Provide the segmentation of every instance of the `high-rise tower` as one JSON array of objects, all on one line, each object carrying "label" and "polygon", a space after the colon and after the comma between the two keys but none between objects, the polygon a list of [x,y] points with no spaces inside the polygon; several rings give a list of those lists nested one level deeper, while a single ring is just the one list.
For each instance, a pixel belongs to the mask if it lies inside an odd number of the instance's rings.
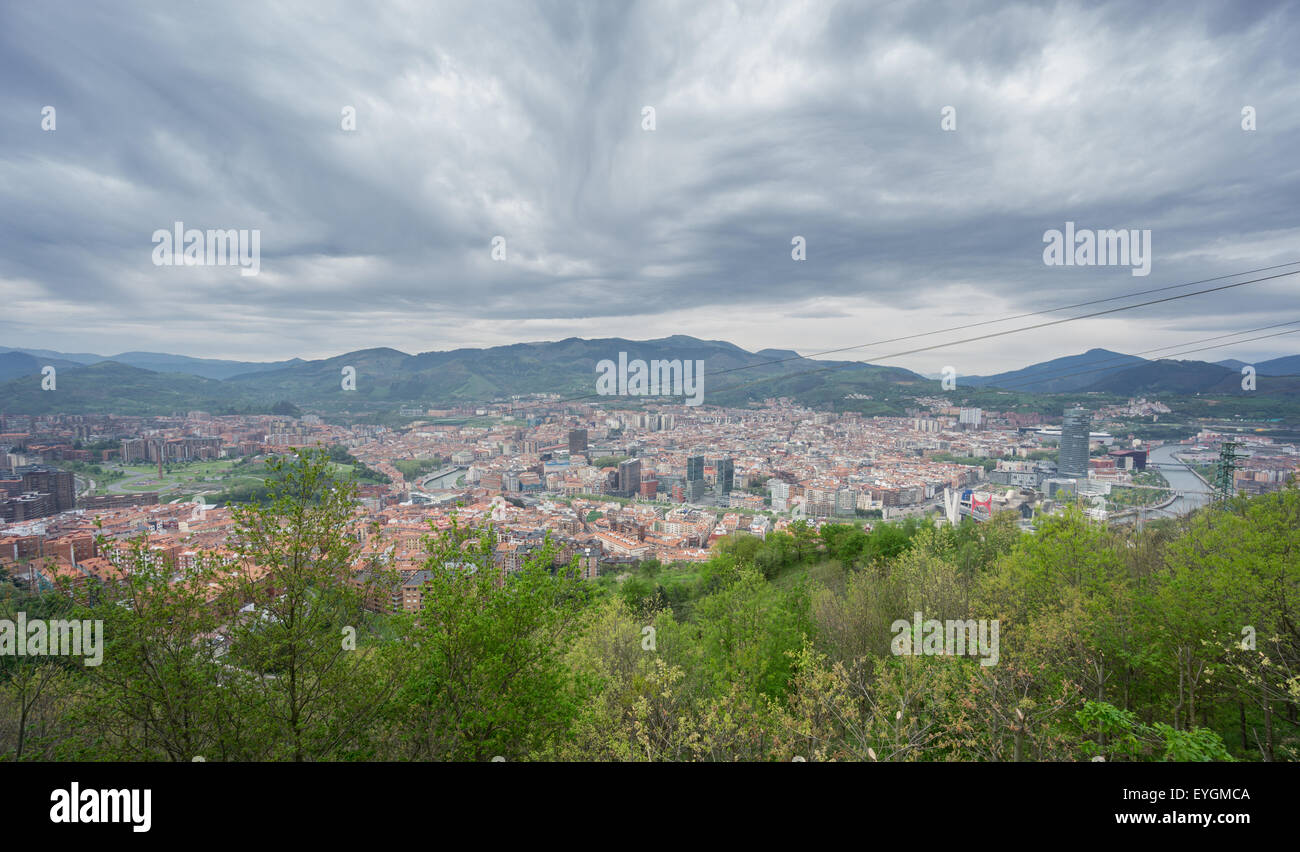
[{"label": "high-rise tower", "polygon": [[588,444],[588,433],[586,429],[571,429],[568,434],[568,446],[570,456],[583,455],[587,454]]},{"label": "high-rise tower", "polygon": [[1058,467],[1059,475],[1065,478],[1086,479],[1088,475],[1088,461],[1090,422],[1090,415],[1085,409],[1077,408],[1065,409],[1058,454]]}]

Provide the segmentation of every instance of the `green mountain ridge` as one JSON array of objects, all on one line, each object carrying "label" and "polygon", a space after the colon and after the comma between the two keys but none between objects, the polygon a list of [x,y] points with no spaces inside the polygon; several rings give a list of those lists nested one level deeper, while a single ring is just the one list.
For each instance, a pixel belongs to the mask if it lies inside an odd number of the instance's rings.
[{"label": "green mountain ridge", "polygon": [[[675,398],[599,397],[595,391],[596,363],[626,353],[628,360],[677,359],[704,362],[704,404],[740,405],[783,396],[813,407],[858,411],[867,415],[901,415],[917,396],[946,396],[955,403],[1004,408],[1030,398],[1044,411],[1060,407],[1057,399],[1040,395],[1065,393],[1215,395],[1244,396],[1239,370],[1200,361],[1149,361],[1099,348],[991,377],[960,377],[957,391],[944,391],[941,382],[898,367],[808,359],[785,349],[750,352],[728,342],[676,335],[653,340],[579,338],[410,354],[384,346],[359,350],[323,359],[276,362],[216,362],[255,368],[218,379],[167,368],[173,356],[133,353],[154,358],[158,371],[110,360],[87,364],[17,351],[0,352],[0,412],[36,414],[75,413],[168,414],[197,409],[220,413],[268,413],[279,402],[325,413],[390,411],[397,405],[441,405],[503,400],[515,395],[547,393],[589,402],[671,401]],[[1294,394],[1300,387],[1297,377],[1270,377],[1260,372],[1257,395]],[[42,391],[40,368],[52,362],[57,370],[56,390]],[[355,390],[344,390],[344,378],[355,379]]]}]

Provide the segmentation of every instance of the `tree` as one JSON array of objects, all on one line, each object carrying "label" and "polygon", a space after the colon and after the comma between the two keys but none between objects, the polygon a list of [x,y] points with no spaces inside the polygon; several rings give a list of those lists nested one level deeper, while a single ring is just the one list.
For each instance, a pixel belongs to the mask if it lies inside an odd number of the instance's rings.
[{"label": "tree", "polygon": [[1164,723],[1144,724],[1132,713],[1103,702],[1086,701],[1083,707],[1075,713],[1075,718],[1080,726],[1096,735],[1099,746],[1092,742],[1084,742],[1084,754],[1097,755],[1110,760],[1121,759],[1134,759],[1144,754],[1158,753],[1163,760],[1177,762],[1232,761],[1218,733],[1203,727],[1180,730]]},{"label": "tree", "polygon": [[696,607],[704,653],[716,682],[721,687],[731,684],[739,684],[741,696],[756,702],[761,695],[776,699],[782,695],[792,670],[792,664],[786,652],[797,650],[804,636],[812,633],[808,597],[799,589],[785,594],[767,583],[759,572],[743,568],[735,582],[701,600]]},{"label": "tree", "polygon": [[360,543],[354,513],[355,487],[332,478],[327,454],[319,450],[309,450],[271,462],[270,501],[233,509],[238,564],[230,566],[219,607],[230,643],[224,683],[240,705],[253,708],[260,730],[245,742],[255,759],[332,760],[369,746],[365,737],[384,702],[396,690],[396,676],[383,652],[367,643],[374,634],[365,607],[367,602],[388,592],[395,580],[371,565],[373,579],[366,583],[352,583]]},{"label": "tree", "polygon": [[[58,716],[58,704],[68,697],[68,687],[71,676],[65,667],[57,662],[43,661],[39,663],[19,666],[10,675],[7,682],[0,682],[0,706],[12,706],[15,714],[12,759],[20,762],[26,753],[31,734],[39,721],[38,731],[43,731]],[[10,738],[6,736],[0,739],[0,746]],[[0,747],[0,755],[4,755],[4,749]]]},{"label": "tree", "polygon": [[[28,752],[31,734],[45,731],[56,725],[60,712],[59,705],[70,698],[74,677],[69,659],[60,657],[48,658],[0,654],[0,756],[9,755],[13,761],[21,761]],[[0,620],[13,622],[20,611],[30,619],[54,617],[66,618],[71,608],[67,600],[56,594],[30,596],[17,594],[12,586],[0,585]],[[0,584],[4,584],[7,574],[0,568]]]},{"label": "tree", "polygon": [[588,593],[578,578],[576,561],[552,573],[550,569],[554,551],[550,541],[518,571],[505,575],[493,562],[495,534],[490,525],[477,531],[456,525],[430,544],[423,608],[403,627],[406,679],[395,703],[403,756],[423,760],[486,760],[498,755],[514,760],[545,753],[569,733],[580,704],[581,688],[561,660],[572,637]]},{"label": "tree", "polygon": [[101,665],[84,668],[87,678],[85,697],[72,708],[72,723],[79,736],[65,747],[77,759],[140,760],[189,762],[196,756],[244,758],[245,753],[235,745],[242,717],[220,685],[223,679],[219,644],[211,640],[220,633],[221,617],[209,603],[218,577],[211,560],[205,559],[180,576],[140,539],[123,547],[101,537],[101,549],[118,573],[95,591],[95,599],[79,617],[102,622],[105,641]]},{"label": "tree", "polygon": [[859,528],[848,524],[825,524],[820,531],[821,539],[825,544],[828,555],[838,560],[844,568],[849,568],[862,553],[868,540],[868,535]]},{"label": "tree", "polygon": [[819,541],[817,530],[804,520],[796,520],[790,524],[788,528],[793,541],[796,561],[801,563],[817,552]]},{"label": "tree", "polygon": [[1295,546],[1295,530],[1300,523],[1300,492],[1290,489],[1251,500],[1238,499],[1228,504],[1226,510],[1203,512],[1192,519],[1188,532],[1170,544],[1161,584],[1147,599],[1151,615],[1164,626],[1163,637],[1177,664],[1178,695],[1173,722],[1175,730],[1191,727],[1199,707],[1204,721],[1213,697],[1234,693],[1238,701],[1259,710],[1262,729],[1248,739],[1244,714],[1240,721],[1243,746],[1253,738],[1265,760],[1274,760],[1279,737],[1275,725],[1279,720],[1293,731],[1300,727],[1296,709],[1300,701],[1300,551]]}]

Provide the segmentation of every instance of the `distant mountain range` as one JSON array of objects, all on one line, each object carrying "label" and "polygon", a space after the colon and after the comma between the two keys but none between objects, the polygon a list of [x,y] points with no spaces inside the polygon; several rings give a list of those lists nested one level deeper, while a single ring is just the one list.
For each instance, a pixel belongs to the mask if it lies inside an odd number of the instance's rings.
[{"label": "distant mountain range", "polygon": [[[942,395],[941,382],[900,368],[807,359],[792,351],[771,349],[750,352],[729,343],[679,335],[655,340],[579,339],[409,354],[387,348],[364,349],[325,359],[252,362],[208,359],[149,352],[130,352],[112,356],[0,347],[0,412],[161,414],[196,409],[218,412],[262,412],[285,403],[321,411],[382,411],[404,404],[426,405],[489,401],[519,394],[552,393],[595,402],[596,362],[626,353],[629,359],[676,359],[705,361],[705,404],[738,404],[770,397],[789,397],[814,407],[847,407],[869,414],[899,414],[915,397]],[[959,386],[987,393],[1066,394],[1095,391],[1116,394],[1241,394],[1241,362],[1153,361],[1101,348],[990,376],[958,376]],[[1262,379],[1300,374],[1300,356],[1289,356],[1255,364],[1260,394],[1300,392],[1300,379]],[[41,368],[55,366],[58,381],[55,392],[41,390]],[[344,391],[341,384],[346,366],[355,369],[356,391]]]},{"label": "distant mountain range", "polygon": [[[542,392],[595,400],[596,362],[626,353],[628,359],[702,360],[705,364],[704,400],[717,404],[784,395],[828,402],[869,385],[882,389],[924,383],[924,379],[903,369],[808,360],[791,351],[770,349],[751,353],[727,342],[675,336],[655,340],[579,339],[411,354],[387,348],[361,350],[321,360],[293,360],[274,363],[213,361],[152,353],[128,353],[119,360],[38,350],[0,352],[0,411],[30,413],[114,411],[120,413],[161,413],[192,409],[219,411],[263,411],[280,401],[326,410],[366,411],[390,408],[403,403],[431,404],[481,401]],[[41,391],[39,370],[48,363],[57,369],[56,392]],[[355,392],[341,388],[345,367],[355,370]],[[830,375],[839,367],[853,367],[849,383]]]},{"label": "distant mountain range", "polygon": [[1006,389],[1036,393],[1065,393],[1083,390],[1096,383],[1109,374],[1117,373],[1135,365],[1149,363],[1141,358],[1098,348],[1094,348],[1082,354],[1058,358],[1028,366],[1018,370],[987,376],[962,377],[966,383],[978,387],[993,386]]},{"label": "distant mountain range", "polygon": [[[1229,393],[1240,389],[1241,371],[1246,362],[1230,359],[1214,363],[1199,361],[1151,360],[1095,347],[1084,353],[1041,362],[1021,369],[989,376],[971,376],[963,380],[976,387],[994,387],[1032,393],[1063,393],[1100,391],[1120,394],[1143,393]],[[1300,356],[1287,356],[1253,364],[1257,376],[1294,376],[1300,373]]]},{"label": "distant mountain range", "polygon": [[[49,350],[9,348],[0,347],[0,381],[39,371],[44,364],[58,367],[112,362],[160,373],[180,373],[221,380],[238,375],[282,368],[303,362],[298,358],[276,362],[249,362],[201,358],[152,352],[127,352],[108,357],[86,353],[61,353]],[[37,365],[34,370],[25,368],[33,364]]]},{"label": "distant mountain range", "polygon": [[[1294,375],[1300,375],[1300,355],[1281,357],[1254,364],[1257,375],[1273,376]],[[1234,359],[1230,359],[1215,363],[1238,371],[1247,363]]]}]

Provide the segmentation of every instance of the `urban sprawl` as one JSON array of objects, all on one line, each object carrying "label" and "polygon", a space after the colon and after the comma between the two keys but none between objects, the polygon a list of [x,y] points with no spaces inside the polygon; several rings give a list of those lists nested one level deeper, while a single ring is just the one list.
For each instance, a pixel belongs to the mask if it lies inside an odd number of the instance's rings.
[{"label": "urban sprawl", "polygon": [[[382,607],[420,608],[425,537],[435,530],[491,522],[497,531],[495,566],[508,575],[551,541],[556,565],[576,561],[583,578],[629,569],[650,558],[665,564],[705,561],[714,541],[739,533],[762,537],[796,523],[865,523],[911,516],[963,515],[982,522],[998,511],[1016,511],[1026,530],[1042,514],[1080,503],[1094,517],[1116,523],[1180,512],[1180,503],[1213,490],[1213,465],[1228,441],[1237,449],[1231,488],[1247,494],[1281,489],[1300,466],[1299,448],[1264,437],[1229,437],[1209,429],[1170,448],[1159,465],[1152,460],[1162,444],[1096,430],[1110,418],[1156,419],[1170,409],[1141,399],[1092,411],[1070,408],[1059,417],[952,407],[942,398],[918,399],[906,418],[814,411],[782,398],[743,410],[662,405],[624,410],[540,398],[447,409],[402,409],[406,426],[330,425],[317,416],[216,416],[197,411],[174,417],[0,415],[0,564],[15,581],[36,589],[114,579],[121,571],[104,551],[106,542],[143,541],[148,558],[183,571],[200,557],[235,560],[230,540],[235,525],[221,492],[265,473],[263,460],[301,448],[325,447],[366,475],[356,478],[362,549],[356,565],[358,581],[376,560],[400,575],[401,586]],[[1174,469],[1202,486],[1186,490],[1164,479]]]}]

